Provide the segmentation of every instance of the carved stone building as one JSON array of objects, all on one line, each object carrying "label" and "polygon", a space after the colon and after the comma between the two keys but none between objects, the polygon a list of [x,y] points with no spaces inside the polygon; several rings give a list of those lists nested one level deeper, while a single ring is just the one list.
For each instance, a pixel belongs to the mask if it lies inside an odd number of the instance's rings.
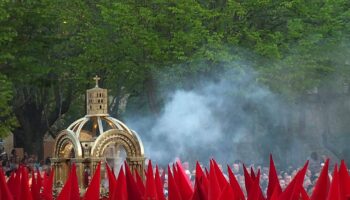
[{"label": "carved stone building", "polygon": [[[87,187],[88,177],[93,175],[98,162],[102,161],[102,164],[106,162],[117,172],[125,159],[132,171],[137,170],[142,175],[144,171],[144,150],[142,142],[140,138],[136,132],[130,129],[122,122],[112,117],[108,113],[108,95],[107,90],[99,87],[98,82],[99,78],[95,76],[96,86],[86,91],[86,108],[87,114],[74,122],[66,129],[59,133],[55,140],[54,154],[51,160],[55,170],[55,186],[58,187],[65,183],[72,163],[76,164],[80,188],[83,189]],[[104,176],[104,165],[101,166],[101,176]]]}]

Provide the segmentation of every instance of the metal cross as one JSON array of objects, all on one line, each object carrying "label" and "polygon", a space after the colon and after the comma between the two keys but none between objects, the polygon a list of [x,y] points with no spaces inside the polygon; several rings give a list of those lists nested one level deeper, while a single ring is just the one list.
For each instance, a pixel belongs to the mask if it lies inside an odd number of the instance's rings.
[{"label": "metal cross", "polygon": [[94,87],[98,87],[98,82],[100,79],[101,78],[96,75],[93,79],[96,81],[96,86]]}]

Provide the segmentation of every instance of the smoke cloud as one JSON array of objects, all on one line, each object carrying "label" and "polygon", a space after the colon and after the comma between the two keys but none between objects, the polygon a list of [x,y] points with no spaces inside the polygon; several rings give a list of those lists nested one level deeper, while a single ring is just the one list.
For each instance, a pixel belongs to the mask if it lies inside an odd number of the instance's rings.
[{"label": "smoke cloud", "polygon": [[[240,160],[246,163],[256,163],[268,165],[268,157],[271,152],[277,164],[286,167],[292,165],[300,167],[315,151],[318,155],[316,163],[321,161],[323,156],[329,157],[334,161],[341,159],[350,160],[350,148],[347,142],[350,138],[349,132],[350,128],[350,105],[349,101],[350,95],[348,73],[344,67],[348,66],[349,41],[345,41],[337,46],[337,52],[327,48],[321,53],[323,58],[338,58],[339,65],[334,64],[326,65],[330,70],[325,77],[314,76],[315,74],[303,68],[308,65],[309,60],[299,59],[299,54],[297,50],[285,60],[270,65],[280,66],[272,69],[279,70],[281,77],[272,77],[282,84],[279,93],[275,93],[263,84],[259,83],[258,78],[263,76],[251,68],[256,64],[248,62],[254,54],[240,50],[244,55],[242,61],[229,65],[224,73],[207,73],[212,77],[200,79],[183,78],[181,74],[177,76],[178,71],[185,70],[183,66],[178,69],[170,68],[164,76],[160,75],[158,81],[167,89],[161,88],[161,96],[166,97],[159,116],[155,117],[144,116],[135,112],[125,118],[128,125],[139,133],[144,144],[146,156],[161,164],[167,164],[178,157],[193,164],[195,160],[206,162],[212,157],[220,162],[229,164],[236,160]],[[307,80],[302,79],[300,85],[297,80],[283,80],[284,75],[288,75],[288,70],[300,72]],[[185,89],[176,89],[175,85]],[[296,88],[289,84],[297,84]],[[218,67],[219,71],[224,71]]]},{"label": "smoke cloud", "polygon": [[[143,141],[145,148],[146,156],[159,163],[164,164],[169,163],[177,157],[186,160],[199,160],[207,162],[211,157],[223,162],[232,162],[238,158],[246,162],[262,162],[261,158],[262,147],[268,150],[272,148],[263,147],[261,141],[256,142],[259,138],[263,138],[268,132],[268,127],[259,126],[257,121],[266,121],[262,124],[268,124],[275,123],[279,121],[277,112],[280,112],[281,104],[276,96],[266,88],[257,83],[254,73],[250,72],[240,72],[232,70],[226,73],[220,81],[203,81],[194,88],[190,90],[177,90],[170,93],[159,117],[157,118],[148,118],[136,117],[128,118],[127,124],[139,133]],[[274,142],[268,142],[270,146]],[[262,158],[266,160],[267,156]]]}]

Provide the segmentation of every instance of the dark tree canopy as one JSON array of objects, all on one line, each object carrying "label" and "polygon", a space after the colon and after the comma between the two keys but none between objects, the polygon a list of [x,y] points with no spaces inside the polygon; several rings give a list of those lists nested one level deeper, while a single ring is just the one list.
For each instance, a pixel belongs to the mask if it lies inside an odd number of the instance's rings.
[{"label": "dark tree canopy", "polygon": [[[303,108],[297,106],[302,100],[325,110],[335,102],[328,99],[330,95],[344,104],[343,86],[349,85],[350,72],[349,47],[350,2],[345,0],[329,1],[299,1],[231,0],[195,1],[181,0],[135,1],[125,0],[116,2],[111,0],[93,1],[70,0],[54,1],[49,0],[29,1],[6,0],[0,2],[0,133],[1,138],[11,131],[15,134],[16,146],[22,146],[29,152],[40,153],[44,134],[54,135],[74,119],[84,114],[84,90],[92,86],[91,78],[96,74],[103,77],[102,86],[111,90],[110,113],[121,118],[128,113],[136,112],[141,114],[158,116],[165,100],[163,90],[186,89],[194,88],[204,79],[217,80],[234,78],[222,73],[233,69],[240,71],[253,70],[257,75],[255,81],[279,95],[300,111],[298,128],[292,129],[295,124],[285,124],[276,131],[272,128],[271,135],[281,132],[303,132]],[[257,124],[264,122],[261,109],[252,105],[250,109],[257,114]],[[328,124],[330,116],[323,116],[326,136],[330,133]],[[310,91],[316,91],[317,99],[310,97]],[[346,126],[338,132],[346,134]],[[278,136],[278,140],[286,140],[286,137]]]}]

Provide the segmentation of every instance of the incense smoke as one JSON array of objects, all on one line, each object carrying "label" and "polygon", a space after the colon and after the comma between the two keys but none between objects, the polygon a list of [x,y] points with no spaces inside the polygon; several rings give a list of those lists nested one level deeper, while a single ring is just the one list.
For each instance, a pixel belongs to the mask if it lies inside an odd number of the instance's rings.
[{"label": "incense smoke", "polygon": [[279,119],[281,108],[278,98],[266,88],[256,83],[255,76],[250,72],[241,73],[241,72],[232,71],[224,74],[231,74],[231,79],[224,78],[220,81],[203,82],[196,87],[190,90],[177,90],[169,94],[166,102],[159,117],[155,119],[149,118],[128,118],[127,123],[139,133],[144,143],[147,156],[159,163],[165,164],[177,157],[187,160],[199,160],[206,161],[212,157],[220,161],[227,162],[231,162],[236,159],[242,159],[247,162],[263,162],[259,159],[262,152],[261,148],[268,150],[273,149],[270,147],[264,147],[263,141],[253,142],[265,137],[268,132],[268,127],[264,127],[257,125],[256,121],[263,120],[265,125],[276,123]]},{"label": "incense smoke", "polygon": [[[275,93],[263,84],[259,83],[257,72],[251,69],[254,64],[248,62],[252,56],[249,52],[241,51],[246,59],[240,63],[232,63],[228,70],[220,74],[214,72],[209,75],[214,77],[193,80],[192,78],[173,75],[177,71],[164,73],[166,78],[157,80],[161,83],[171,83],[185,89],[176,89],[171,84],[160,89],[162,97],[166,96],[160,115],[156,117],[143,116],[143,115],[131,110],[132,116],[126,114],[126,121],[128,125],[139,133],[144,143],[146,156],[159,163],[166,164],[179,157],[192,163],[196,160],[207,162],[209,158],[214,158],[223,163],[231,163],[237,159],[247,163],[261,163],[268,164],[268,154],[273,153],[276,163],[286,166],[292,165],[299,166],[314,152],[318,152],[320,160],[322,155],[333,158],[333,160],[344,159],[350,160],[350,148],[346,141],[349,141],[350,119],[350,100],[349,78],[344,71],[349,62],[349,55],[348,40],[337,47],[337,51],[330,50],[322,51],[325,57],[336,57],[339,63],[344,63],[344,65],[327,66],[331,71],[324,77],[309,77],[313,72],[303,72],[306,79],[317,82],[309,88],[309,85],[303,85],[304,89],[297,91],[298,95],[291,95],[293,99],[286,99],[289,95]],[[290,59],[273,64],[280,65],[281,74],[289,73],[287,69],[297,70],[304,65],[299,62],[297,48],[295,55],[297,62],[292,64]],[[289,87],[290,82],[281,80],[282,88]],[[291,92],[283,89],[286,93]]]}]

